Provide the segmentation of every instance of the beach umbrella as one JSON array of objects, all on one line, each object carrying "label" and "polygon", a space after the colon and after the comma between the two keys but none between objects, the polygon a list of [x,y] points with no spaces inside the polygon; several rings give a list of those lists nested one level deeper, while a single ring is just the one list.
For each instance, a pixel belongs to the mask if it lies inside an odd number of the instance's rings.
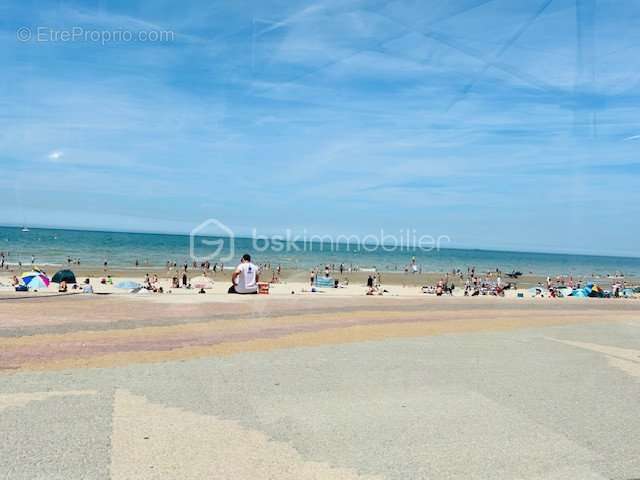
[{"label": "beach umbrella", "polygon": [[31,290],[44,289],[48,287],[50,283],[49,279],[46,275],[42,274],[38,274],[36,275],[28,276],[23,276],[22,280],[27,287]]},{"label": "beach umbrella", "polygon": [[121,289],[127,289],[131,290],[132,289],[138,288],[142,285],[134,281],[129,280],[125,280],[116,284],[115,287]]},{"label": "beach umbrella", "polygon": [[194,288],[201,289],[209,289],[213,288],[213,282],[210,278],[203,276],[199,276],[192,279],[191,280],[191,284],[192,284]]},{"label": "beach umbrella", "polygon": [[75,275],[71,270],[60,270],[52,277],[51,282],[56,283],[60,283],[64,281],[69,284],[73,284],[77,283]]},{"label": "beach umbrella", "polygon": [[49,278],[42,272],[36,271],[32,271],[30,272],[24,272],[21,278],[23,283],[30,289],[46,288],[49,286],[50,282]]},{"label": "beach umbrella", "polygon": [[37,268],[31,271],[26,271],[22,273],[20,277],[22,278],[35,276],[44,274],[44,272],[42,272],[38,269]]}]

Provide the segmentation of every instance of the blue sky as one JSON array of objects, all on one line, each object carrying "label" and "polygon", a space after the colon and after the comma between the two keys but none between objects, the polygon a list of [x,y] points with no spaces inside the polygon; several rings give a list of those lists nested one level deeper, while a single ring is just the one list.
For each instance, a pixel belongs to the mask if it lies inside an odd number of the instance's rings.
[{"label": "blue sky", "polygon": [[[143,231],[186,232],[203,220],[214,216],[240,233],[279,233],[285,229],[334,234],[360,234],[416,229],[420,234],[449,235],[452,246],[638,255],[640,204],[640,54],[640,2],[595,0],[286,1],[0,1],[0,168],[0,223]],[[18,41],[16,32],[21,28],[36,32],[73,31],[174,32],[167,41]]]}]

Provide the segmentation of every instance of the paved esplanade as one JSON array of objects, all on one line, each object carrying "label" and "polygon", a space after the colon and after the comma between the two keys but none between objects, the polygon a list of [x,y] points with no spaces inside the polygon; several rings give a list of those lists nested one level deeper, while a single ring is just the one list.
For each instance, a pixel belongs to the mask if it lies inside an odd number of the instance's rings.
[{"label": "paved esplanade", "polygon": [[640,322],[632,320],[549,325],[485,332],[467,332],[243,352],[225,356],[160,361],[105,368],[77,368],[55,371],[22,371],[0,377],[0,479],[231,479],[472,479],[628,479],[640,477]]}]

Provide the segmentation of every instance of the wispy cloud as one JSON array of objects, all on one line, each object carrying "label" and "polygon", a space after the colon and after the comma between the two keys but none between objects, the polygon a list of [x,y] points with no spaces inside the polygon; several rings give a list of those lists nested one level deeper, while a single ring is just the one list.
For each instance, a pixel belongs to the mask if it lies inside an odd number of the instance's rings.
[{"label": "wispy cloud", "polygon": [[261,23],[269,23],[270,25],[257,31],[255,34],[256,38],[260,36],[278,29],[295,23],[318,12],[323,10],[324,6],[320,4],[313,4],[293,13],[282,20],[274,22],[262,19],[255,19]]}]

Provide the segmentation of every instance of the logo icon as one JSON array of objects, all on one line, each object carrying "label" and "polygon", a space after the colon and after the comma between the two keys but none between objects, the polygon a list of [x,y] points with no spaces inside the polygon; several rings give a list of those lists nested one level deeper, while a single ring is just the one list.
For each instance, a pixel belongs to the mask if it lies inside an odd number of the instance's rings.
[{"label": "logo icon", "polygon": [[225,262],[232,260],[235,256],[235,239],[234,232],[228,226],[216,219],[211,218],[204,221],[192,229],[190,233],[190,256],[192,260],[200,262],[215,260]]}]

